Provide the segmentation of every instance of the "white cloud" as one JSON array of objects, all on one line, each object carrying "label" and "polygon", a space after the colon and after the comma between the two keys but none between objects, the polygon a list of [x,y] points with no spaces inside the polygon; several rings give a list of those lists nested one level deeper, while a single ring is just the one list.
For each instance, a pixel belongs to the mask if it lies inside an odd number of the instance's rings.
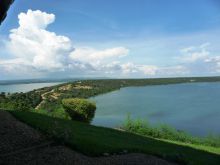
[{"label": "white cloud", "polygon": [[195,47],[191,46],[189,47],[187,47],[180,50],[182,53],[188,53],[195,50]]},{"label": "white cloud", "polygon": [[123,64],[121,65],[122,71],[124,74],[128,74],[137,73],[138,71],[137,66],[132,63],[125,63],[127,64]]},{"label": "white cloud", "polygon": [[57,69],[59,70],[64,68],[70,52],[74,50],[71,42],[68,37],[56,35],[55,33],[46,30],[47,26],[55,21],[55,17],[53,14],[49,14],[42,12],[38,10],[36,11],[28,10],[28,12],[19,14],[18,19],[19,17],[19,27],[11,30],[11,32],[9,36],[9,40],[7,44],[7,48],[15,58],[23,59],[24,61],[28,61],[29,65],[31,65],[37,69],[42,70],[53,71]]},{"label": "white cloud", "polygon": [[205,65],[211,66],[209,67],[212,73],[216,73],[214,72],[220,73],[220,56],[216,56],[214,57],[210,57],[204,60],[204,62],[207,64]]},{"label": "white cloud", "polygon": [[20,66],[24,66],[24,65],[28,66],[29,65],[28,61],[24,61],[23,59],[17,58],[16,59],[6,60],[1,60],[0,62],[0,66],[3,68],[5,68],[5,71],[8,72],[16,72],[16,71]]},{"label": "white cloud", "polygon": [[144,73],[146,75],[152,75],[152,76],[156,75],[157,72],[159,68],[157,66],[149,65],[141,65],[143,66],[139,66],[138,69]]},{"label": "white cloud", "polygon": [[182,56],[182,57],[177,58],[181,60],[184,62],[194,62],[199,60],[203,60],[207,58],[210,54],[210,53],[211,52],[207,51],[207,47],[211,44],[207,43],[205,43],[197,47],[192,46],[190,47],[185,48],[181,50]]},{"label": "white cloud", "polygon": [[123,57],[128,55],[129,51],[129,50],[123,47],[118,47],[107,49],[102,50],[98,50],[93,48],[83,47],[85,48],[78,48],[73,51],[70,56],[74,60],[85,62],[94,62],[101,61],[114,58],[118,58]]},{"label": "white cloud", "polygon": [[13,77],[17,79],[17,78],[22,77],[38,77],[42,76],[42,73],[40,73],[31,65],[30,65],[29,61],[27,61],[23,59],[19,58],[15,58],[15,59],[4,60],[0,60],[0,74],[1,76],[5,75],[7,77]]},{"label": "white cloud", "polygon": [[147,76],[154,76],[156,73],[158,69],[158,67],[157,66],[149,65],[136,65],[132,63],[125,63],[127,64],[123,64],[121,65],[122,69],[122,72],[125,74],[131,74],[135,73],[138,74],[142,73]]},{"label": "white cloud", "polygon": [[74,48],[72,42],[69,38],[47,30],[48,26],[55,21],[55,15],[37,10],[37,11],[28,10],[27,13],[20,13],[18,16],[19,26],[16,28],[11,30],[5,47],[1,47],[6,54],[10,54],[10,58],[4,58],[0,59],[0,74],[3,75],[9,74],[14,75],[22,75],[30,77],[38,76],[39,77],[43,76],[58,75],[67,76],[76,74],[79,75],[110,76],[121,77],[119,76],[130,77],[147,77],[162,76],[189,75],[195,71],[214,72],[220,72],[220,56],[210,56],[211,53],[208,50],[209,43],[207,43],[197,46],[188,47],[181,50],[181,57],[178,57],[178,61],[181,65],[167,66],[160,66],[144,64],[137,64],[125,59],[130,53],[130,50],[125,47],[121,46],[99,49],[85,46],[83,47]]},{"label": "white cloud", "polygon": [[208,49],[211,44],[209,43],[205,43],[198,46],[193,46],[185,48],[181,50],[182,56],[183,57],[178,57],[177,59],[182,62],[182,64],[186,69],[187,72],[192,74],[199,75],[204,75],[215,74],[213,75],[220,73],[220,56],[213,56],[211,52]]},{"label": "white cloud", "polygon": [[190,74],[190,70],[185,66],[181,65],[178,65],[174,66],[162,67],[158,70],[158,74],[161,75],[174,76],[178,75],[179,76]]},{"label": "white cloud", "polygon": [[47,30],[48,25],[55,21],[55,15],[46,13],[39,10],[36,11],[28,10],[27,13],[20,13],[18,16],[19,25],[18,28],[13,29],[10,31],[9,38],[5,47],[6,51],[10,53],[13,59],[4,59],[0,60],[0,66],[5,72],[12,73],[20,73],[24,74],[25,71],[40,73],[61,72],[65,73],[76,72],[87,72],[89,73],[97,71],[101,72],[102,70],[99,68],[106,69],[102,71],[105,72],[110,71],[112,68],[115,72],[117,68],[110,67],[109,63],[116,59],[120,59],[120,58],[128,55],[129,51],[127,48],[121,47],[116,47],[99,50],[92,48],[87,47],[79,48],[74,49],[72,42],[68,37],[59,35],[53,32]]},{"label": "white cloud", "polygon": [[104,49],[100,50],[88,47],[80,47],[82,48],[77,48],[70,54],[70,58],[74,61],[85,64],[90,67],[87,71],[88,73],[93,74],[97,74],[104,75],[102,74],[120,75],[123,71],[121,62],[116,60],[120,60],[123,57],[127,56],[129,54],[129,50],[123,47],[119,47]]},{"label": "white cloud", "polygon": [[20,28],[27,29],[37,28],[38,29],[45,29],[47,26],[55,21],[55,15],[53,14],[49,14],[45,12],[43,12],[39,10],[34,11],[30,10],[28,10],[27,13],[21,13],[18,15],[19,23]]},{"label": "white cloud", "polygon": [[153,77],[164,77],[177,76],[177,75],[181,76],[186,75],[190,73],[190,71],[186,66],[180,65],[164,67],[160,67],[155,65],[137,65],[133,63],[124,63],[126,64],[121,64],[120,66],[123,74],[126,75],[140,76]]}]

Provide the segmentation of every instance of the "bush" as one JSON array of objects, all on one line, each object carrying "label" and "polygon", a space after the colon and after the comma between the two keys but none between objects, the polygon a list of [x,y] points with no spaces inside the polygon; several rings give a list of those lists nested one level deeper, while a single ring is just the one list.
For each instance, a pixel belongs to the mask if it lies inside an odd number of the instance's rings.
[{"label": "bush", "polygon": [[177,130],[174,128],[170,126],[162,124],[162,125],[153,126],[149,123],[146,121],[145,121],[138,119],[134,119],[136,120],[131,119],[130,115],[128,115],[126,120],[122,127],[125,131],[141,135],[155,138],[164,139],[186,143],[194,144],[211,146],[216,147],[220,147],[220,137],[212,135],[210,135],[207,137],[195,137],[183,131]]},{"label": "bush", "polygon": [[72,99],[63,99],[62,102],[63,107],[67,113],[68,113],[72,120],[76,120],[90,123],[92,120],[95,114],[96,107],[95,103],[89,102],[88,100],[84,99],[74,98],[70,98]]},{"label": "bush", "polygon": [[32,108],[30,105],[23,101],[19,102],[16,102],[12,104],[13,108],[13,110],[26,111],[30,111]]}]

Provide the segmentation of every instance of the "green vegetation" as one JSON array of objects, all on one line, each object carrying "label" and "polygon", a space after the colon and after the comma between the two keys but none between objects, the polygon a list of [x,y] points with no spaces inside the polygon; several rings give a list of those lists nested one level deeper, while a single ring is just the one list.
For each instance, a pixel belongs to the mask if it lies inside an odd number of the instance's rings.
[{"label": "green vegetation", "polygon": [[167,125],[159,125],[154,127],[150,125],[147,121],[139,120],[140,119],[132,120],[129,115],[128,116],[123,126],[122,125],[122,129],[128,132],[135,133],[141,135],[150,137],[155,138],[162,139],[166,139],[170,141],[183,142],[183,143],[192,144],[209,146],[216,147],[220,148],[220,137],[210,136],[212,135],[203,138],[195,137],[183,131],[178,131],[174,128]]},{"label": "green vegetation", "polygon": [[66,113],[63,109],[64,108],[60,108],[55,110],[50,112],[40,109],[36,111],[37,110],[31,110],[30,112],[38,113],[41,114],[46,115],[52,117],[61,118],[62,119],[71,120],[70,116],[68,116],[70,115]]},{"label": "green vegetation", "polygon": [[2,108],[12,110],[20,110],[24,111],[25,110],[29,110],[33,109],[42,101],[41,94],[50,89],[48,88],[41,88],[43,89],[36,90],[30,91],[32,92],[22,93],[17,93],[9,94],[11,93],[5,94],[7,93],[2,92],[0,98],[0,108]]},{"label": "green vegetation", "polygon": [[138,152],[155,155],[168,160],[179,162],[184,164],[197,165],[215,165],[220,164],[220,149],[214,148],[208,146],[192,145],[187,146],[186,144],[176,144],[147,137],[141,136],[134,134],[115,130],[106,128],[93,126],[80,122],[49,117],[47,116],[35,113],[22,111],[12,111],[11,113],[17,118],[33,127],[42,131],[47,134],[52,136],[61,141],[66,143],[74,149],[88,155],[95,156],[103,155],[103,153],[120,153],[124,151],[131,152]]},{"label": "green vegetation", "polygon": [[[62,100],[73,98],[84,98],[84,99],[116,90],[118,90],[123,87],[154,85],[161,85],[183,83],[206,82],[213,82],[220,81],[220,77],[205,77],[201,78],[172,78],[150,79],[119,79],[113,80],[109,79],[103,80],[86,80],[63,84],[39,89],[24,93],[4,94],[3,92],[0,96],[0,108],[11,110],[19,110],[10,112],[21,120],[40,130],[49,135],[51,135],[57,139],[63,141],[79,151],[89,155],[100,155],[106,152],[109,153],[119,153],[125,150],[132,152],[140,152],[159,156],[163,158],[189,164],[220,164],[220,142],[219,138],[211,137],[202,139],[200,138],[193,137],[183,132],[177,131],[167,126],[153,127],[140,121],[134,121],[128,120],[123,128],[131,133],[129,133],[118,131],[111,129],[92,126],[87,124],[69,120],[62,120],[65,119],[71,119],[69,115],[70,114],[74,120],[75,116],[76,108],[71,106],[72,110],[67,106],[62,107]],[[84,116],[89,115],[83,112]],[[85,117],[89,119],[93,117]],[[67,112],[64,108],[68,109]]]},{"label": "green vegetation", "polygon": [[[215,82],[220,81],[220,77],[189,77],[187,78],[168,78],[146,79],[115,79],[93,80],[86,80],[78,81],[67,83],[62,84],[51,87],[47,87],[31,91],[26,93],[22,93],[4,94],[4,98],[0,97],[0,108],[5,109],[26,110],[30,109],[32,110],[36,109],[36,112],[42,112],[47,115],[52,116],[56,114],[60,115],[60,112],[65,110],[62,107],[62,100],[68,98],[87,98],[117,90],[123,87],[137,86],[156,85],[162,85],[182,83],[207,82]],[[64,114],[64,112],[61,113]],[[61,117],[57,116],[55,117]]]},{"label": "green vegetation", "polygon": [[89,101],[85,99],[75,98],[72,98],[68,99],[64,99],[62,100],[62,104],[65,110],[73,120],[81,121],[90,123],[93,118],[95,114],[96,107],[95,103],[89,102]]}]

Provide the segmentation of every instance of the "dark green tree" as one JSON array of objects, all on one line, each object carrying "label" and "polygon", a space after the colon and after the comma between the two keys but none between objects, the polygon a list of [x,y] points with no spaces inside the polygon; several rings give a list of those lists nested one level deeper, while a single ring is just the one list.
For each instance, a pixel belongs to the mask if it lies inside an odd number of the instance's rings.
[{"label": "dark green tree", "polygon": [[95,114],[96,107],[95,103],[89,101],[85,99],[75,98],[72,98],[68,99],[63,99],[62,102],[63,107],[67,113],[68,113],[72,120],[75,120],[90,123],[92,120]]}]

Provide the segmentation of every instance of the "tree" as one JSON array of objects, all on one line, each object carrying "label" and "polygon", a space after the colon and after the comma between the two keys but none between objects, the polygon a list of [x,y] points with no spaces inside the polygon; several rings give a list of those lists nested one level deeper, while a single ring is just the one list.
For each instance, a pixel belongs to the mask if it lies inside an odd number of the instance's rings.
[{"label": "tree", "polygon": [[85,99],[75,98],[71,98],[69,99],[63,99],[62,102],[63,107],[67,113],[68,113],[72,120],[76,120],[85,122],[90,123],[92,120],[95,114],[96,107],[95,103],[89,101]]},{"label": "tree", "polygon": [[31,106],[24,101],[19,101],[14,103],[14,107],[13,110],[26,111],[30,111],[31,110]]},{"label": "tree", "polygon": [[0,98],[5,99],[6,97],[6,96],[5,92],[1,92],[0,94]]}]

